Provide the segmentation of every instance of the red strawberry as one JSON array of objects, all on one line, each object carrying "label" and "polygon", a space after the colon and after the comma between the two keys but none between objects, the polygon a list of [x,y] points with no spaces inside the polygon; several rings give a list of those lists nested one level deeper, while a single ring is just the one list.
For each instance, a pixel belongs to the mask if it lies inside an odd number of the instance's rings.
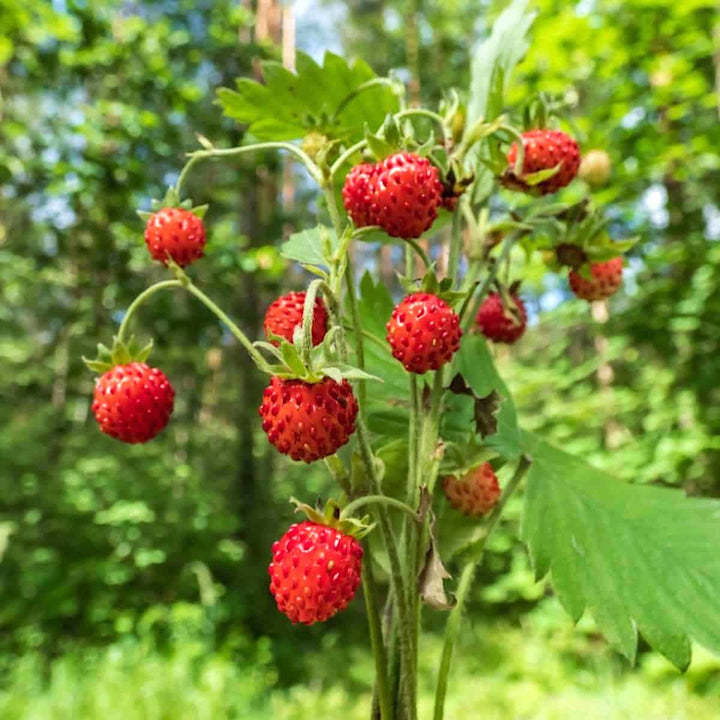
[{"label": "red strawberry", "polygon": [[174,401],[174,389],[162,371],[139,362],[133,362],[126,365],[118,365],[107,371],[97,380],[92,409],[103,433],[127,443],[143,443],[153,438],[165,428],[173,411]]},{"label": "red strawberry", "polygon": [[342,191],[344,206],[357,228],[375,224],[372,220],[370,214],[374,190],[373,181],[376,165],[367,163],[353,167],[348,174]]},{"label": "red strawberry", "polygon": [[[522,170],[523,174],[530,174],[555,167],[559,163],[563,163],[556,174],[532,188],[542,194],[554,193],[571,182],[577,174],[580,163],[580,156],[578,144],[572,137],[560,131],[554,130],[538,130],[525,131],[522,135],[525,152]],[[513,143],[507,155],[507,160],[512,170],[517,157],[517,143]]]},{"label": "red strawberry", "polygon": [[513,307],[510,311],[504,307],[501,296],[497,293],[490,293],[479,309],[476,320],[478,326],[483,335],[492,341],[513,344],[524,334],[527,324],[527,314],[523,301],[516,295],[512,296]]},{"label": "red strawberry", "polygon": [[[284,338],[289,342],[293,342],[293,335],[295,328],[302,325],[304,305],[306,296],[306,292],[292,292],[275,300],[268,308],[266,312],[263,325],[265,333],[269,337],[270,333]],[[312,342],[315,347],[322,342],[327,330],[328,313],[325,306],[320,298],[316,298],[313,312],[312,335]],[[277,340],[272,343],[278,345]]]},{"label": "red strawberry", "polygon": [[490,463],[486,462],[459,478],[451,475],[443,478],[442,485],[445,496],[454,508],[469,516],[481,516],[490,511],[497,503],[501,494],[497,478]]},{"label": "red strawberry", "polygon": [[425,158],[409,153],[399,153],[390,156],[378,164],[372,181],[373,199],[370,214],[372,224],[380,225],[389,236],[408,239],[417,238],[430,228],[437,216],[437,210],[441,203],[443,190],[437,168]]},{"label": "red strawberry", "polygon": [[262,427],[271,442],[279,451],[295,460],[302,460],[309,463],[333,454],[348,441],[355,428],[358,405],[350,384],[344,379],[341,384],[327,377],[315,384],[293,379],[283,379],[273,376],[265,391],[259,411],[262,418]]},{"label": "red strawberry", "polygon": [[278,609],[294,623],[300,622],[307,625],[325,621],[340,611],[345,609],[354,596],[360,583],[363,549],[357,539],[336,529],[309,521],[291,525],[283,536],[272,546],[273,558],[268,569],[271,578],[270,589],[277,603]]},{"label": "red strawberry", "polygon": [[206,235],[202,219],[190,211],[180,208],[168,207],[152,214],[147,222],[145,232],[145,240],[148,248],[153,258],[167,265],[168,255],[179,267],[185,267],[202,257],[204,246],[206,242]]},{"label": "red strawberry", "polygon": [[571,290],[577,296],[588,301],[594,301],[606,299],[616,293],[622,282],[622,274],[623,262],[622,257],[617,257],[605,262],[592,263],[590,267],[592,279],[587,279],[574,270],[570,270],[568,278]]},{"label": "red strawberry", "polygon": [[356,226],[379,225],[391,236],[409,239],[420,237],[433,223],[437,215],[437,210],[442,201],[443,190],[438,171],[427,159],[411,153],[397,153],[373,165],[365,164],[354,167],[347,176],[343,190],[344,205]]},{"label": "red strawberry", "polygon": [[459,347],[462,332],[459,323],[459,317],[446,302],[434,295],[428,293],[418,292],[408,296],[396,306],[387,325],[387,340],[390,344],[393,356],[402,363],[408,371],[419,374],[432,370],[436,370],[450,360]]}]

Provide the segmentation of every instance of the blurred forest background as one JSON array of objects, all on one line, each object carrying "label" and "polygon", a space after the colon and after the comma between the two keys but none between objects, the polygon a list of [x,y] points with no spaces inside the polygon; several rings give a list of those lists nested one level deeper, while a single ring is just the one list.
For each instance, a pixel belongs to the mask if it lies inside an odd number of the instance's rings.
[{"label": "blurred forest background", "polygon": [[[94,379],[79,360],[111,337],[133,296],[164,273],[147,255],[135,210],[162,196],[200,132],[221,147],[239,143],[243,130],[222,118],[213,93],[242,75],[257,75],[258,59],[272,57],[292,66],[296,47],[319,59],[326,49],[365,58],[379,74],[396,68],[413,97],[436,103],[444,86],[468,86],[470,57],[503,3],[474,0],[304,0],[284,5],[275,0],[0,0],[0,717],[155,720],[365,717],[372,669],[361,602],[322,627],[294,628],[274,608],[265,573],[271,544],[292,520],[289,495],[310,500],[329,491],[323,467],[291,464],[263,440],[256,411],[264,384],[245,354],[200,305],[181,295],[158,296],[143,311],[135,330],[156,340],[154,355],[179,391],[174,418],[164,435],[146,446],[125,446],[99,433],[89,409]],[[583,149],[605,148],[613,161],[612,180],[593,195],[609,209],[617,236],[640,235],[623,290],[602,314],[569,297],[562,280],[536,263],[525,268],[524,296],[532,310],[532,326],[517,349],[496,352],[524,424],[628,481],[682,486],[688,493],[720,496],[720,16],[716,0],[538,0],[532,48],[513,79],[512,101],[517,104],[537,90],[566,94],[575,104],[573,127]],[[449,718],[717,718],[720,699],[720,662],[698,651],[688,675],[681,676],[656,654],[644,653],[635,671],[608,649],[588,620],[575,629],[544,585],[535,584],[517,537],[518,504],[486,555],[450,688]],[[252,337],[259,337],[264,309],[275,296],[306,281],[277,254],[283,235],[312,221],[315,202],[302,174],[272,155],[198,167],[186,188],[197,202],[209,202],[207,255],[192,274]],[[430,615],[420,681],[429,689],[439,657],[438,621]],[[392,282],[394,256],[371,248],[361,264]],[[433,239],[441,262],[443,237]]]}]

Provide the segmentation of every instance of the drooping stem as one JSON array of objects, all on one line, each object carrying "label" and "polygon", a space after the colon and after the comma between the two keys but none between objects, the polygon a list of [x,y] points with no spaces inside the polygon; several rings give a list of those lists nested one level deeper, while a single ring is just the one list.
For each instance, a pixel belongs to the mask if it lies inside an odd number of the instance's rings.
[{"label": "drooping stem", "polygon": [[416,108],[412,107],[401,111],[394,116],[397,121],[407,117],[417,116],[418,117],[426,117],[434,121],[440,129],[444,141],[448,136],[448,129],[444,119],[441,115],[430,110],[422,108]]},{"label": "drooping stem", "polygon": [[485,534],[473,546],[470,561],[464,566],[456,595],[456,604],[451,613],[446,626],[445,637],[437,683],[433,720],[443,720],[448,678],[455,644],[459,635],[464,605],[474,577],[475,571],[487,541],[493,531],[497,525],[507,502],[517,488],[531,464],[530,457],[522,455],[515,472],[497,504],[488,518],[485,525]]},{"label": "drooping stem", "polygon": [[231,148],[200,150],[188,154],[189,159],[180,176],[184,181],[188,169],[199,160],[217,157],[232,157],[263,150],[285,150],[296,156],[305,166],[310,174],[317,183],[322,186],[323,179],[321,171],[311,158],[298,146],[285,142],[265,142]]},{"label": "drooping stem", "polygon": [[357,498],[348,504],[342,511],[340,515],[340,519],[349,517],[361,507],[371,504],[381,504],[401,510],[406,513],[416,521],[419,520],[417,513],[410,506],[395,498],[383,495],[366,495]]},{"label": "drooping stem", "polygon": [[183,184],[193,166],[203,158],[195,156],[189,159],[186,163],[179,175],[175,185],[175,191],[178,197],[181,197],[181,193]]},{"label": "drooping stem", "polygon": [[367,144],[367,140],[362,140],[348,148],[337,158],[330,168],[329,174],[331,181],[337,173],[348,159],[358,152],[364,149]]},{"label": "drooping stem", "polygon": [[126,342],[130,323],[135,313],[140,306],[158,291],[168,288],[177,288],[182,287],[195,296],[213,312],[248,352],[255,363],[263,371],[269,372],[269,367],[267,362],[242,331],[220,308],[192,283],[188,276],[180,269],[176,267],[175,272],[181,275],[180,279],[161,281],[151,286],[138,295],[129,307],[123,318],[118,333],[118,341]]},{"label": "drooping stem", "polygon": [[137,309],[147,300],[156,293],[164,289],[182,287],[182,283],[178,280],[167,280],[153,284],[138,295],[130,305],[124,315],[118,332],[117,339],[120,342],[126,342],[130,323]]},{"label": "drooping stem", "polygon": [[229,317],[221,308],[190,281],[188,280],[187,284],[183,283],[187,290],[197,298],[229,329],[231,333],[243,346],[247,351],[257,366],[262,370],[269,373],[270,369],[267,362],[243,332]]}]

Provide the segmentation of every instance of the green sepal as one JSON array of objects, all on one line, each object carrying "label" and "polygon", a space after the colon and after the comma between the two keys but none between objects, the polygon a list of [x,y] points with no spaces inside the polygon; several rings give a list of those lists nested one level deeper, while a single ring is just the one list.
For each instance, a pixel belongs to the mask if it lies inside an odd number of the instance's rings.
[{"label": "green sepal", "polygon": [[290,502],[296,505],[296,511],[305,514],[309,521],[336,529],[344,534],[349,535],[359,540],[368,535],[376,525],[370,522],[370,516],[366,515],[361,518],[340,518],[341,506],[333,499],[328,500],[324,507],[314,508],[291,497]]},{"label": "green sepal", "polygon": [[382,137],[389,146],[393,148],[399,148],[403,139],[401,131],[396,119],[392,114],[387,114],[383,123],[381,130]]},{"label": "green sepal", "polygon": [[532,187],[536,186],[552,177],[558,173],[562,166],[562,161],[552,167],[532,173],[527,173],[522,175],[523,182]]},{"label": "green sepal", "polygon": [[391,144],[378,134],[373,134],[367,125],[365,127],[365,139],[370,153],[374,156],[375,160],[380,161],[391,155],[395,152],[395,148]]},{"label": "green sepal", "polygon": [[152,212],[142,211],[140,210],[136,211],[139,217],[146,222],[148,221],[153,214],[165,208],[178,208],[190,211],[201,219],[203,219],[209,206],[207,204],[195,206],[190,198],[181,201],[174,187],[170,186],[167,190],[162,200],[151,199],[151,208]]},{"label": "green sepal", "polygon": [[409,294],[420,292],[428,293],[434,295],[452,306],[467,297],[467,293],[452,290],[453,282],[451,278],[438,279],[434,271],[435,262],[428,269],[418,285],[418,280],[408,278],[396,272],[397,277],[400,284]]},{"label": "green sepal", "polygon": [[467,439],[460,442],[448,440],[443,440],[443,452],[441,462],[439,466],[439,476],[451,475],[459,478],[485,462],[490,462],[496,471],[503,465],[504,460],[498,450],[487,446],[473,433],[469,433]]},{"label": "green sepal", "polygon": [[100,343],[98,344],[97,357],[92,360],[83,356],[83,362],[92,372],[104,373],[118,365],[125,365],[134,362],[145,362],[149,356],[153,346],[152,340],[141,348],[132,335],[127,343],[120,341],[116,336],[113,340],[112,350]]}]

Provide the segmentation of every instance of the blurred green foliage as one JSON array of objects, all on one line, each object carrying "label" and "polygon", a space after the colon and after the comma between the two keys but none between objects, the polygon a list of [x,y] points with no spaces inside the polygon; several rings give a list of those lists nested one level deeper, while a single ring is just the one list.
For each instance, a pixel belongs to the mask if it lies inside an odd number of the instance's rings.
[{"label": "blurred green foliage", "polygon": [[[158,441],[140,448],[123,446],[99,434],[88,411],[93,381],[79,360],[98,341],[107,342],[131,299],[163,272],[148,262],[135,209],[164,194],[199,132],[221,145],[238,144],[243,134],[212,103],[215,89],[252,74],[254,58],[276,59],[276,49],[251,41],[252,13],[237,1],[100,3],[0,0],[0,515],[0,647],[5,690],[0,696],[1,717],[108,717],[108,707],[123,709],[122,717],[254,717],[303,718],[317,708],[316,687],[266,695],[274,684],[320,677],[322,705],[353,717],[348,692],[367,692],[371,662],[357,647],[364,634],[360,602],[326,628],[292,629],[274,610],[264,579],[269,545],[291,518],[290,494],[311,498],[329,492],[323,469],[294,466],[277,457],[258,434],[256,412],[263,381],[217,323],[184,297],[161,297],[142,313],[137,334],[155,337],[155,355],[180,392],[172,424]],[[639,233],[623,292],[610,302],[610,315],[591,317],[585,303],[570,301],[565,282],[519,252],[514,262],[535,322],[516,351],[497,350],[495,358],[514,395],[521,424],[629,481],[677,485],[692,494],[720,495],[720,323],[720,129],[712,28],[717,25],[715,1],[570,3],[540,0],[531,49],[510,87],[513,104],[539,89],[559,93],[575,106],[572,125],[584,149],[603,147],[613,160],[612,179],[593,195],[609,208],[615,238]],[[654,655],[646,657],[641,680],[619,678],[627,668],[602,650],[591,631],[577,635],[542,601],[533,633],[518,629],[520,614],[540,602],[546,589],[533,583],[524,551],[516,542],[520,502],[490,546],[469,611],[482,619],[467,641],[454,712],[486,705],[488,717],[621,717],[642,706],[647,717],[713,717],[708,705],[692,693],[718,691],[716,668],[673,681],[665,695],[658,688],[666,679]],[[196,202],[210,202],[207,258],[195,275],[251,336],[258,337],[263,309],[280,288],[303,284],[300,274],[287,274],[276,245],[286,226],[308,227],[314,206],[300,183],[292,210],[280,204],[281,165],[274,155],[199,167],[187,187]],[[488,28],[497,8],[463,0],[444,3],[354,0],[345,6],[344,43],[381,74],[394,67],[425,98],[438,100],[442,86],[467,87],[473,43]],[[427,686],[438,650],[431,636],[423,653]],[[344,667],[345,690],[334,686],[326,666]],[[500,615],[513,626],[485,632],[483,622]],[[612,708],[592,699],[611,688]],[[68,652],[48,672],[45,657]],[[553,700],[572,677],[573,691]],[[548,709],[542,716],[523,697]],[[326,654],[303,655],[313,645]]]}]

